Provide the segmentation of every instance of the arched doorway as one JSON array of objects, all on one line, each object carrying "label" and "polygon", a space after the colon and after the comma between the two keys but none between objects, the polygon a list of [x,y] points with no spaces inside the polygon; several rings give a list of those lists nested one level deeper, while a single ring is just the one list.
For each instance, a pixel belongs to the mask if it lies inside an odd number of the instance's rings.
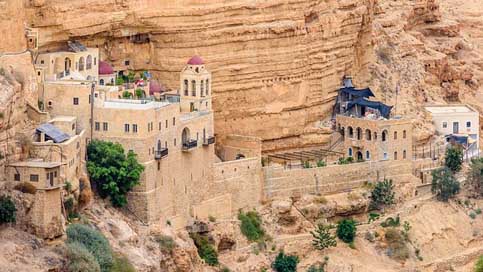
[{"label": "arched doorway", "polygon": [[185,144],[189,142],[190,140],[190,132],[188,128],[187,127],[183,129],[182,134],[182,144]]},{"label": "arched doorway", "polygon": [[363,155],[361,151],[358,151],[357,154],[357,161],[363,161]]}]

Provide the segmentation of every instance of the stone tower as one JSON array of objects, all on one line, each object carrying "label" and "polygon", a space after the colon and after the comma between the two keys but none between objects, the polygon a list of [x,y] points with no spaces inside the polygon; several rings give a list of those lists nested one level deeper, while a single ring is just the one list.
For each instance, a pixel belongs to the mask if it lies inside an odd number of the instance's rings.
[{"label": "stone tower", "polygon": [[204,61],[198,56],[193,56],[188,62],[181,72],[180,77],[180,86],[181,108],[181,112],[211,111],[211,74],[205,67]]}]

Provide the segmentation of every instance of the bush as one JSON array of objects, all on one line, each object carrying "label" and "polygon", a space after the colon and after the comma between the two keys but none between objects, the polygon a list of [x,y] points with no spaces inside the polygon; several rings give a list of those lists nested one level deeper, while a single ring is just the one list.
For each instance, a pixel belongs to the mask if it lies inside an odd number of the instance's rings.
[{"label": "bush", "polygon": [[354,159],[352,157],[349,157],[345,158],[339,158],[338,163],[340,165],[350,164],[354,162]]},{"label": "bush", "polygon": [[161,235],[156,235],[155,238],[156,242],[158,242],[159,246],[161,251],[167,253],[171,253],[176,245],[176,244],[172,237],[159,234]]},{"label": "bush", "polygon": [[272,267],[275,271],[280,272],[296,272],[297,270],[297,264],[299,263],[299,259],[297,256],[291,255],[286,255],[282,252],[280,252],[277,256],[275,260],[272,264]]},{"label": "bush", "polygon": [[476,214],[474,212],[470,212],[469,215],[471,219],[475,219],[476,218]]},{"label": "bush", "polygon": [[452,172],[446,168],[442,168],[444,169],[433,170],[432,175],[432,185],[431,190],[433,194],[435,194],[438,200],[447,202],[448,200],[459,192],[460,188],[460,184],[455,178]]},{"label": "bush", "polygon": [[481,208],[477,208],[477,210],[476,208],[474,212],[478,215],[482,213],[482,212]]},{"label": "bush", "polygon": [[109,243],[105,237],[99,232],[86,225],[78,224],[70,224],[67,229],[67,243],[72,243],[76,242],[81,244],[93,255],[100,267],[103,272],[107,271],[111,268],[113,261],[112,252]]},{"label": "bush", "polygon": [[144,91],[141,89],[139,88],[135,90],[135,94],[137,98],[141,98],[144,97]]},{"label": "bush", "polygon": [[0,224],[9,223],[14,223],[16,220],[16,212],[17,210],[13,201],[10,196],[0,196]]},{"label": "bush", "polygon": [[470,187],[474,193],[478,196],[483,196],[483,158],[474,158],[471,162],[470,167],[470,171],[468,171],[467,176],[467,181]]},{"label": "bush", "polygon": [[23,193],[34,194],[35,194],[37,190],[35,186],[28,182],[23,182],[14,186],[14,189],[19,191]]},{"label": "bush", "polygon": [[325,167],[326,166],[326,162],[322,160],[318,160],[320,161],[317,161],[317,167]]},{"label": "bush", "polygon": [[241,222],[240,228],[243,235],[250,241],[256,241],[260,240],[264,237],[265,233],[261,225],[261,219],[256,211],[250,211],[244,214],[241,210],[240,212],[238,218]]},{"label": "bush", "polygon": [[123,85],[124,84],[124,80],[123,77],[117,77],[116,80],[116,85]]},{"label": "bush", "polygon": [[374,209],[379,209],[384,206],[392,205],[394,202],[395,193],[394,192],[394,186],[392,180],[383,179],[385,180],[381,182],[377,182],[374,188],[371,193],[371,200],[370,207]]},{"label": "bush", "polygon": [[95,258],[81,243],[76,242],[72,242],[67,244],[67,271],[72,272],[99,272],[101,271],[100,267]]},{"label": "bush", "polygon": [[395,228],[391,228],[386,231],[385,236],[386,241],[388,245],[388,256],[389,256],[397,260],[404,260],[408,258],[409,258],[409,250],[406,244],[406,242],[404,238],[400,232],[396,229]]},{"label": "bush", "polygon": [[67,192],[71,192],[72,190],[72,183],[68,181],[66,181],[64,187]]},{"label": "bush", "polygon": [[354,220],[350,219],[344,219],[340,221],[339,220],[337,227],[337,237],[346,243],[351,243],[354,241],[356,234],[356,223]]},{"label": "bush", "polygon": [[209,265],[213,266],[218,265],[219,261],[218,260],[218,255],[215,249],[211,243],[207,240],[209,239],[205,237],[195,233],[190,235],[194,242],[197,249],[198,255]]},{"label": "bush", "polygon": [[113,264],[109,272],[136,272],[136,270],[134,267],[125,256],[119,255],[118,255],[114,257],[114,259]]},{"label": "bush", "polygon": [[385,221],[381,223],[381,226],[385,228],[388,227],[396,227],[400,225],[400,218],[398,214],[395,218],[390,217],[386,218],[386,220]]},{"label": "bush", "polygon": [[457,172],[461,170],[462,165],[463,161],[463,151],[461,147],[459,146],[452,146],[447,149],[445,155],[445,166],[453,172]]},{"label": "bush", "polygon": [[321,250],[331,247],[335,247],[337,244],[335,237],[331,235],[329,231],[329,227],[321,224],[319,224],[316,230],[310,232],[313,237],[312,244],[316,249]]},{"label": "bush", "polygon": [[483,254],[482,257],[481,255],[475,265],[474,272],[483,272]]},{"label": "bush", "polygon": [[117,207],[124,207],[127,203],[127,194],[135,186],[139,184],[140,175],[144,170],[144,166],[137,161],[136,156],[133,152],[128,152],[127,157],[121,144],[104,141],[94,140],[89,143],[87,150],[88,156],[87,169],[92,180],[97,183],[100,196],[104,198],[109,196],[113,205]]},{"label": "bush", "polygon": [[312,167],[309,161],[304,161],[302,165],[304,169],[305,168],[312,168]]}]

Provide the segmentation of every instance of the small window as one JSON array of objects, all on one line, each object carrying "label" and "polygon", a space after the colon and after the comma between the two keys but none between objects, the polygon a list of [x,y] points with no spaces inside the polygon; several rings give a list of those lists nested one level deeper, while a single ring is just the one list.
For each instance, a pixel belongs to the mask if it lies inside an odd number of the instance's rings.
[{"label": "small window", "polygon": [[176,138],[174,138],[174,146],[176,146]]},{"label": "small window", "polygon": [[133,133],[137,133],[138,129],[137,128],[137,124],[134,124],[133,123],[132,128]]},{"label": "small window", "polygon": [[394,160],[398,160],[398,153],[397,152],[398,151],[394,152]]},{"label": "small window", "polygon": [[100,130],[100,123],[99,122],[95,122],[95,130],[98,131]]},{"label": "small window", "polygon": [[385,160],[389,159],[388,158],[388,154],[385,152],[384,151],[383,158]]},{"label": "small window", "polygon": [[41,64],[44,64],[44,60],[41,60]]},{"label": "small window", "polygon": [[161,123],[160,121],[158,125],[159,129],[160,131],[162,126]]},{"label": "small window", "polygon": [[442,128],[447,128],[447,122],[443,122],[442,124]]},{"label": "small window", "polygon": [[103,129],[104,131],[108,131],[108,123],[107,122],[103,122]]},{"label": "small window", "polygon": [[130,125],[129,124],[125,124],[124,127],[125,132],[129,132],[130,130]]},{"label": "small window", "polygon": [[125,60],[124,64],[127,66],[131,65],[130,64],[130,61],[129,60]]},{"label": "small window", "polygon": [[160,163],[158,160],[157,165],[157,169],[159,172],[160,168]]},{"label": "small window", "polygon": [[394,134],[394,140],[397,140],[398,134],[397,136],[397,131],[395,131]]},{"label": "small window", "polygon": [[407,158],[407,154],[406,150],[403,150],[403,159],[406,159]]},{"label": "small window", "polygon": [[168,128],[168,120],[165,120],[165,127]]},{"label": "small window", "polygon": [[353,156],[353,152],[352,148],[349,148],[348,151],[348,156],[351,157]]},{"label": "small window", "polygon": [[176,120],[174,116],[172,121],[173,125],[174,127],[176,123]]},{"label": "small window", "polygon": [[14,181],[20,181],[20,174],[14,174]]},{"label": "small window", "polygon": [[370,153],[367,149],[366,154],[366,160],[370,160]]},{"label": "small window", "polygon": [[471,122],[469,121],[466,122],[466,127],[469,128],[471,128]]},{"label": "small window", "polygon": [[30,181],[33,182],[38,182],[39,180],[39,176],[36,174],[31,174],[30,177]]},{"label": "small window", "polygon": [[79,105],[79,98],[78,97],[74,97],[73,100],[73,104],[75,105]]},{"label": "small window", "polygon": [[41,74],[41,72],[39,71],[37,73],[39,77]]},{"label": "small window", "polygon": [[72,130],[75,130],[75,124],[72,124]]},{"label": "small window", "polygon": [[406,130],[403,130],[403,139],[406,139],[407,135]]}]

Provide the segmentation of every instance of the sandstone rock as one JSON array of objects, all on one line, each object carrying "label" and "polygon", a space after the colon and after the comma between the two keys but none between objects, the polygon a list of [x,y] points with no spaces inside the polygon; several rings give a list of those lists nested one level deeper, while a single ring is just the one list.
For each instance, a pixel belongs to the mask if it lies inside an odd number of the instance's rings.
[{"label": "sandstone rock", "polygon": [[284,214],[290,212],[290,211],[292,207],[292,201],[290,200],[275,200],[277,201],[273,201],[271,205],[273,210],[280,214]]},{"label": "sandstone rock", "polygon": [[219,252],[235,249],[233,248],[236,246],[236,242],[233,238],[226,236],[222,236],[219,240],[218,244],[218,248],[217,246]]}]

